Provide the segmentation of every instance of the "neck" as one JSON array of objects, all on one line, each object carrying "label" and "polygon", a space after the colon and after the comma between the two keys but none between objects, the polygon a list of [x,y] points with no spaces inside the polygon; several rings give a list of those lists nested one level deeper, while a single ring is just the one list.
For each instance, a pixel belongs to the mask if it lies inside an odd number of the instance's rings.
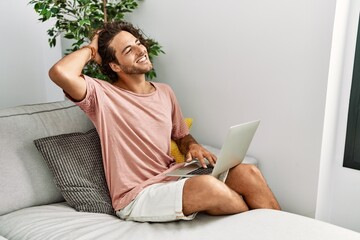
[{"label": "neck", "polygon": [[122,76],[117,82],[113,83],[113,85],[126,90],[139,94],[147,94],[152,92],[155,90],[153,86],[147,80],[146,82],[145,75],[144,74],[140,75]]}]

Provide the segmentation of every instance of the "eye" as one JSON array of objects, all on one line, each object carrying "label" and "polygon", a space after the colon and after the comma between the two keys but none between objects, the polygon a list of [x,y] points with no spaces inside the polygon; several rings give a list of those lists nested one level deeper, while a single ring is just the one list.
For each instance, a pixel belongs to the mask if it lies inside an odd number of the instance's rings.
[{"label": "eye", "polygon": [[[132,52],[132,46],[128,45],[130,46],[127,46],[123,52],[123,54],[127,55],[128,54]],[[139,46],[142,45],[142,44],[139,39],[136,39],[135,41],[135,45]]]},{"label": "eye", "polygon": [[125,55],[130,53],[132,49],[129,45],[124,51],[123,53],[125,54]]}]

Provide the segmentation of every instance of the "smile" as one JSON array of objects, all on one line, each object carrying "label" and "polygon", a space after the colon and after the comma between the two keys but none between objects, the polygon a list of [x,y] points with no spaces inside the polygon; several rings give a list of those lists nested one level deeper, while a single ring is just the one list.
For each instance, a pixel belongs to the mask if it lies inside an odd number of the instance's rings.
[{"label": "smile", "polygon": [[138,63],[142,63],[146,61],[147,61],[147,56],[145,55],[141,57],[135,62]]}]

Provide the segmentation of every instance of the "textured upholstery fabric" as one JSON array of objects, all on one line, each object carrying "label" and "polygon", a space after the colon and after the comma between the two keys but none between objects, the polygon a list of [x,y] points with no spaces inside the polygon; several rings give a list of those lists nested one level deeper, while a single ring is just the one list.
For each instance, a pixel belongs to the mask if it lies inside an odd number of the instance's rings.
[{"label": "textured upholstery fabric", "polygon": [[114,214],[105,178],[102,161],[100,140],[98,134],[95,129],[92,129],[85,133],[73,133],[54,136],[38,139],[34,141],[37,148],[42,154],[49,168],[53,174],[55,182],[67,202],[78,211],[99,213]]},{"label": "textured upholstery fabric", "polygon": [[60,192],[56,187],[53,181],[53,177],[50,171],[47,167],[41,155],[37,150],[32,140],[50,136],[75,132],[86,132],[94,127],[90,120],[88,119],[81,109],[69,101],[63,101],[61,102],[29,105],[0,109],[0,170],[0,215],[5,214],[23,208],[36,205],[40,205],[64,201]]}]

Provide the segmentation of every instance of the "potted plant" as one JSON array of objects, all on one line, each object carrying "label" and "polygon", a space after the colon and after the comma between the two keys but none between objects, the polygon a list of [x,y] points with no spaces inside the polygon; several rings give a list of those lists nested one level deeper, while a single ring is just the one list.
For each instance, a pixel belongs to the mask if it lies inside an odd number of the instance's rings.
[{"label": "potted plant", "polygon": [[[40,16],[39,20],[43,22],[50,20],[55,20],[55,24],[49,29],[47,31],[49,38],[48,40],[50,47],[55,47],[57,36],[61,36],[67,39],[71,39],[73,42],[70,49],[66,49],[66,54],[78,50],[82,45],[91,40],[94,30],[102,26],[104,22],[123,19],[126,13],[130,13],[137,8],[138,4],[136,0],[114,0],[110,1],[104,0],[32,0],[28,3],[33,5],[34,9]],[[83,70],[84,74],[101,79],[107,80],[106,76],[101,73],[100,69],[96,63],[90,62]],[[149,39],[150,43],[149,54],[150,61],[151,60],[163,52],[160,45],[156,41]],[[147,74],[148,78],[152,79],[157,76],[154,69]]]}]

